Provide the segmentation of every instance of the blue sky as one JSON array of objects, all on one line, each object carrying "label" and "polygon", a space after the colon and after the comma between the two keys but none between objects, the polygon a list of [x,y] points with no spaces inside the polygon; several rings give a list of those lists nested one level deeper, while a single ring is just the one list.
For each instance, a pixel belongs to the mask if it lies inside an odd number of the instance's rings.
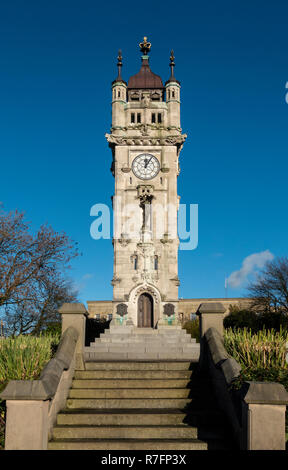
[{"label": "blue sky", "polygon": [[[224,279],[240,269],[246,257],[264,252],[278,256],[287,255],[288,224],[287,219],[287,129],[288,105],[285,100],[285,85],[288,80],[287,35],[288,2],[282,1],[193,1],[140,3],[111,1],[104,3],[86,0],[29,1],[2,0],[0,10],[0,133],[1,184],[0,198],[6,210],[22,209],[35,230],[45,221],[59,231],[63,230],[79,243],[83,255],[74,261],[70,275],[80,290],[80,301],[112,298],[113,253],[111,240],[94,241],[90,236],[90,207],[99,202],[109,204],[114,188],[114,180],[110,172],[111,154],[104,136],[111,124],[111,82],[116,76],[116,58],[119,47],[123,53],[123,76],[126,80],[140,69],[140,56],[138,45],[145,34],[152,43],[150,62],[152,70],[166,80],[169,76],[169,55],[173,47],[176,59],[175,76],[181,81],[182,127],[188,137],[181,154],[181,171],[178,190],[182,203],[199,204],[199,244],[196,250],[179,252],[180,297],[225,297]],[[245,282],[261,262],[261,255],[249,258],[237,279],[242,282],[228,288],[228,296],[235,297],[245,295]]]}]

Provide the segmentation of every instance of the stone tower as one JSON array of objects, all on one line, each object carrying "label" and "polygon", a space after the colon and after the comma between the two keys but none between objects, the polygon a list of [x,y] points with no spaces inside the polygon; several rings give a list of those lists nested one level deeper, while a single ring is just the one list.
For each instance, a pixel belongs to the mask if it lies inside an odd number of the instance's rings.
[{"label": "stone tower", "polygon": [[149,63],[149,54],[151,46],[146,37],[140,45],[142,65],[139,72],[131,77],[127,84],[121,76],[122,62],[122,54],[119,50],[118,63],[118,76],[112,83],[112,122],[111,133],[106,135],[113,157],[111,170],[115,179],[115,193],[113,197],[114,221],[114,275],[112,280],[113,290],[113,318],[116,322],[132,324],[138,327],[156,327],[160,325],[177,323],[178,313],[178,255],[177,214],[179,199],[177,192],[177,178],[179,174],[179,154],[186,137],[182,132],[180,121],[180,82],[174,78],[174,54],[171,50],[170,64],[171,70],[170,77],[164,86],[161,77],[151,71]]}]

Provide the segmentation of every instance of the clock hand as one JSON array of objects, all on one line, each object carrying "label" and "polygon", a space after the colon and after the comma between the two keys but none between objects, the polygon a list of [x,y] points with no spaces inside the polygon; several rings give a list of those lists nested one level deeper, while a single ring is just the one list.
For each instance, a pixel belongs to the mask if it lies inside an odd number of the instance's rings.
[{"label": "clock hand", "polygon": [[152,158],[152,156],[149,160],[148,162],[148,159],[145,160],[146,164],[145,163],[145,168],[147,168],[147,167],[150,162]]}]

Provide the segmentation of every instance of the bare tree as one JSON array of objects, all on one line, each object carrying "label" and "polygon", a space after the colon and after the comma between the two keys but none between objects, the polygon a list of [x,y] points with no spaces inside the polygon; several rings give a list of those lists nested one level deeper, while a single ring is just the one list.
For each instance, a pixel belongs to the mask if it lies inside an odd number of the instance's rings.
[{"label": "bare tree", "polygon": [[274,312],[280,312],[288,315],[288,257],[280,257],[268,262],[267,263],[259,275],[255,282],[251,283],[248,287],[249,295],[251,298],[251,306],[260,313]]},{"label": "bare tree", "polygon": [[51,280],[42,280],[37,289],[31,295],[29,300],[21,302],[17,304],[13,304],[6,308],[5,322],[8,326],[9,333],[14,335],[17,334],[24,334],[30,332],[37,335],[50,324],[48,323],[60,321],[59,309],[64,302],[73,302],[77,301],[77,291],[73,289],[72,283],[60,277],[56,279]]},{"label": "bare tree", "polygon": [[34,236],[29,231],[29,224],[24,221],[24,214],[17,211],[6,214],[0,209],[0,313],[6,316],[9,329],[16,333],[16,331],[23,333],[30,331],[39,332],[45,323],[51,319],[61,304],[66,301],[75,301],[77,295],[65,277],[66,270],[70,267],[69,262],[78,255],[77,245],[64,233],[58,233],[44,224]]}]

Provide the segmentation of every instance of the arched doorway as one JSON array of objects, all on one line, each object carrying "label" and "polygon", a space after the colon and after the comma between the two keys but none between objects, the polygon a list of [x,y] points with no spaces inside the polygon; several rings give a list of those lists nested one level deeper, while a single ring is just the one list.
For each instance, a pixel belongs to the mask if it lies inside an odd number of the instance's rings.
[{"label": "arched doorway", "polygon": [[154,324],[153,313],[153,299],[151,295],[147,293],[143,293],[139,296],[138,301],[138,319],[137,326],[140,327],[148,327],[153,328]]}]

